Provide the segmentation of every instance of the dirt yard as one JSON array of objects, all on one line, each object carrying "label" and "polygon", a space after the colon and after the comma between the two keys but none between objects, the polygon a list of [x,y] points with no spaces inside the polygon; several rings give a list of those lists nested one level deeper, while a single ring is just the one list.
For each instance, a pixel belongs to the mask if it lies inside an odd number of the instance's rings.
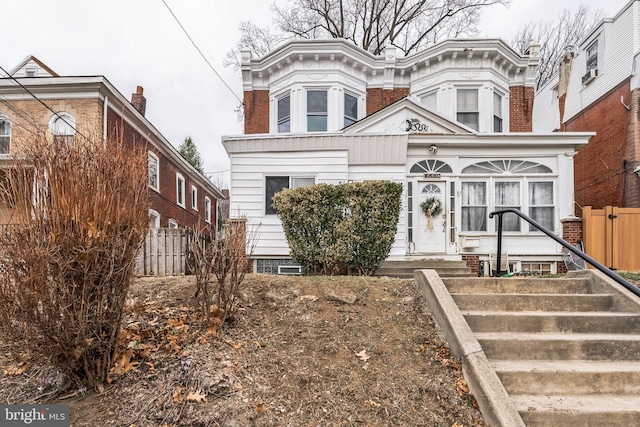
[{"label": "dirt yard", "polygon": [[205,332],[191,306],[195,286],[193,277],[139,279],[131,290],[124,321],[119,356],[111,376],[111,383],[102,391],[69,389],[63,378],[46,365],[27,358],[15,359],[3,350],[0,355],[4,372],[0,384],[0,401],[12,403],[69,403],[72,426],[211,426],[230,427],[253,426],[419,426],[464,427],[485,425],[461,374],[461,367],[451,356],[412,280],[382,278],[344,277],[295,277],[248,275],[243,288],[243,309],[229,325],[213,325]]}]

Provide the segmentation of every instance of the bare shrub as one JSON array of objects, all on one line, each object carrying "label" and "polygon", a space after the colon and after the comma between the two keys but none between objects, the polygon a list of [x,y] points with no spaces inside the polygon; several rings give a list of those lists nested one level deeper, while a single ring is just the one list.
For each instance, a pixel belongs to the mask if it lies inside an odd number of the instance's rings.
[{"label": "bare shrub", "polygon": [[134,259],[148,227],[147,152],[137,151],[119,141],[95,144],[87,141],[50,141],[43,137],[30,140],[13,160],[0,189],[4,199],[12,209],[12,225],[0,237],[0,258],[6,272],[0,276],[0,328],[23,351],[27,349],[48,359],[80,387],[100,387],[106,380],[114,359],[125,298],[133,278]]},{"label": "bare shrub", "polygon": [[[210,239],[205,237],[201,231],[195,231],[190,246],[192,254],[193,269],[196,275],[196,287],[195,302],[202,316],[210,323],[213,315],[221,324],[233,317],[239,309],[239,299],[240,287],[248,270],[248,260],[251,256],[259,235],[257,229],[247,230],[247,224],[245,219],[231,219],[225,225],[222,232]],[[216,281],[212,280],[215,275]]]}]

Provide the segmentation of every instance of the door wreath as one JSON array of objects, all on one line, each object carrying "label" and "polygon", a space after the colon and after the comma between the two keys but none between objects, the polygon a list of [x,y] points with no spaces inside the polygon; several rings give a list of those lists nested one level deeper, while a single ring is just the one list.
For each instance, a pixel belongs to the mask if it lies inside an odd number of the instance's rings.
[{"label": "door wreath", "polygon": [[433,218],[437,217],[442,211],[442,208],[440,199],[434,196],[430,196],[420,204],[421,211],[427,219],[427,223],[429,230],[433,230]]}]

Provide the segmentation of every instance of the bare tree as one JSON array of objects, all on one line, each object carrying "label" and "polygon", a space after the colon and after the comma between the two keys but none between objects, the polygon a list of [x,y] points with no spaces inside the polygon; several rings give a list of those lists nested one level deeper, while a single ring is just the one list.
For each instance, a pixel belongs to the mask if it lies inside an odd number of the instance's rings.
[{"label": "bare tree", "polygon": [[478,35],[477,26],[481,12],[485,7],[497,4],[508,5],[511,0],[293,0],[289,5],[281,7],[274,4],[272,8],[274,15],[273,19],[277,32],[260,28],[249,22],[244,22],[240,28],[242,35],[235,49],[228,53],[225,65],[238,66],[238,54],[241,47],[249,47],[257,56],[262,56],[283,41],[291,39],[340,38],[346,39],[374,54],[380,54],[387,45],[397,46],[406,55],[420,50],[429,45],[446,38]]},{"label": "bare tree", "polygon": [[515,50],[522,53],[526,52],[532,40],[540,43],[540,63],[536,80],[536,90],[543,85],[557,72],[559,62],[567,46],[576,46],[604,16],[604,9],[592,10],[587,6],[581,5],[575,13],[568,9],[564,9],[555,20],[531,22],[519,31],[513,39],[511,43]]}]

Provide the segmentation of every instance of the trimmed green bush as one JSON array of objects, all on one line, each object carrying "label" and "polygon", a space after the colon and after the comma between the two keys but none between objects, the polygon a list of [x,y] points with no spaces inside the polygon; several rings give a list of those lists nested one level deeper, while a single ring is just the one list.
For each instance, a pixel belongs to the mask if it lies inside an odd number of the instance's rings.
[{"label": "trimmed green bush", "polygon": [[388,255],[395,238],[401,205],[402,184],[379,181],[368,182],[341,184],[337,185],[321,184],[284,190],[273,197],[273,205],[282,221],[285,234],[290,247],[290,256],[301,264],[307,273],[316,274],[331,274],[336,272],[340,265],[345,265],[358,270],[359,274],[372,275]]}]

